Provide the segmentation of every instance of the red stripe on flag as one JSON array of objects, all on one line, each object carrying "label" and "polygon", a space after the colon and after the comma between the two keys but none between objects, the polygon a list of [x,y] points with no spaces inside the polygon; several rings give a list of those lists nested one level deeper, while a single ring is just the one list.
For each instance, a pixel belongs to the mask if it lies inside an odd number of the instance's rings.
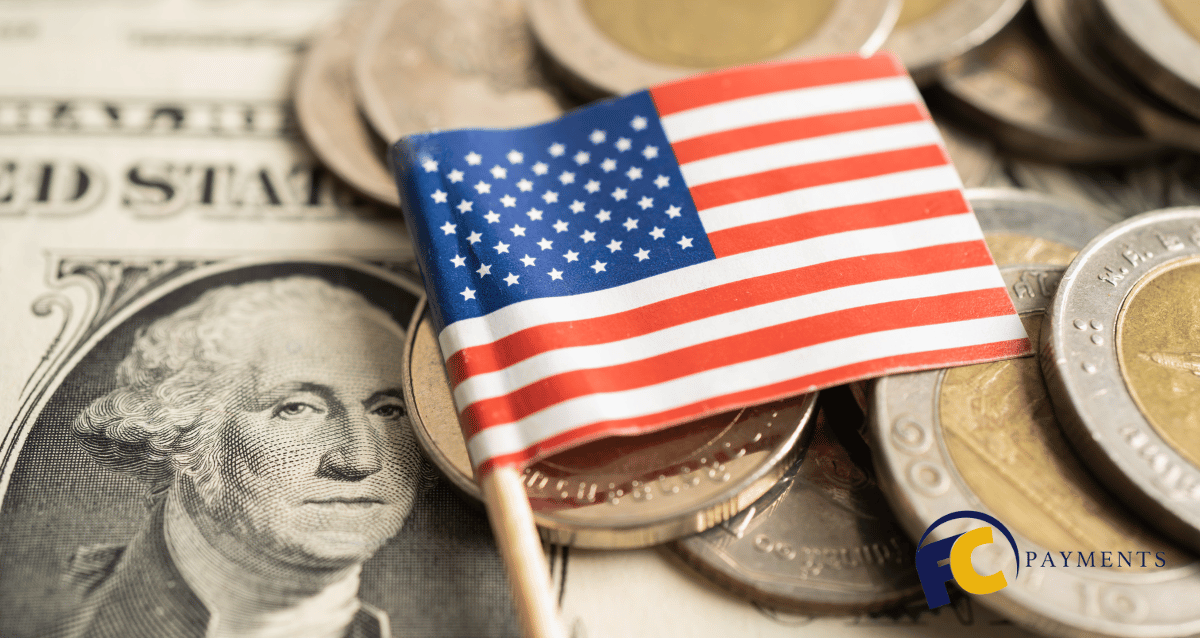
[{"label": "red stripe on flag", "polygon": [[782,218],[749,224],[712,232],[708,236],[717,258],[826,235],[971,212],[961,190],[952,190],[868,203],[808,212]]},{"label": "red stripe on flag", "polygon": [[734,129],[673,142],[672,146],[678,162],[682,164],[734,152],[790,141],[898,124],[921,121],[929,118],[913,103],[800,118]]},{"label": "red stripe on flag", "polygon": [[780,300],[857,284],[991,265],[992,259],[984,241],[979,240],[910,250],[834,260],[792,270],[755,277],[682,295],[615,314],[577,321],[548,323],[524,329],[487,344],[461,349],[446,360],[452,388],[469,376],[498,371],[545,351],[561,348],[602,344],[643,335],[684,323]]},{"label": "red stripe on flag", "polygon": [[942,149],[935,145],[922,146],[786,167],[694,186],[690,190],[697,209],[702,210],[805,188],[936,166],[946,165],[948,161]]},{"label": "red stripe on flag", "polygon": [[765,403],[843,383],[843,379],[858,379],[918,370],[1011,358],[1029,353],[1029,343],[1025,338],[964,347],[893,356],[848,365],[741,392],[721,396],[666,411],[627,419],[603,421],[579,427],[546,439],[519,452],[495,456],[481,464],[476,471],[481,477],[496,466],[515,465],[548,457],[575,446],[612,435],[628,436],[642,434],[691,421],[745,405]]},{"label": "red stripe on flag", "polygon": [[506,395],[474,402],[461,411],[460,420],[468,437],[488,427],[512,423],[558,403],[590,394],[627,391],[738,363],[746,362],[832,341],[884,331],[943,323],[949,318],[955,321],[1007,315],[1012,313],[1013,306],[1005,288],[993,288],[868,305],[809,317],[706,342],[632,362],[599,368],[570,371],[545,378],[517,389]]},{"label": "red stripe on flag", "polygon": [[659,113],[663,117],[686,110],[742,98],[783,91],[905,75],[904,67],[890,54],[882,53],[866,59],[852,55],[792,61],[746,67],[733,72],[715,72],[654,87],[649,91]]}]

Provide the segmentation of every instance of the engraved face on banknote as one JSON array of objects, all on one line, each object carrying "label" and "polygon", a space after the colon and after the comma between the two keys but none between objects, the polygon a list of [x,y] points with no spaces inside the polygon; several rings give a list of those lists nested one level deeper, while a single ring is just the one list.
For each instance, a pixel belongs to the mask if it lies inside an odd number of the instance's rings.
[{"label": "engraved face on banknote", "polygon": [[[473,525],[437,498],[445,489],[418,450],[400,385],[405,326],[418,299],[413,290],[341,266],[268,264],[222,272],[186,283],[161,285],[135,313],[116,313],[52,392],[24,447],[0,513],[0,528],[26,537],[5,556],[3,581],[42,569],[55,572],[33,606],[46,617],[26,619],[43,636],[388,636],[411,620],[394,599],[395,588],[410,578],[428,582],[434,563],[456,562],[434,552],[450,538],[437,527]],[[500,570],[474,554],[475,568]],[[38,542],[55,560],[29,549]],[[481,515],[473,527],[486,534]]]}]

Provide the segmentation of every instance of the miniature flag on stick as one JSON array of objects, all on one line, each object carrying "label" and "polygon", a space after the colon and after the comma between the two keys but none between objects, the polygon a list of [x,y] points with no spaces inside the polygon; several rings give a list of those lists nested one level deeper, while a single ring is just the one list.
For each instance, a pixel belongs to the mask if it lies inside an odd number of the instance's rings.
[{"label": "miniature flag on stick", "polygon": [[746,67],[703,75],[579,109],[552,123],[515,130],[466,130],[413,135],[396,144],[394,160],[406,218],[415,240],[462,426],[477,474],[502,465],[519,465],[607,434],[637,434],[724,411],[868,377],[1015,357],[1031,348],[934,126],[913,83],[894,56],[881,54],[868,58],[848,56]]}]

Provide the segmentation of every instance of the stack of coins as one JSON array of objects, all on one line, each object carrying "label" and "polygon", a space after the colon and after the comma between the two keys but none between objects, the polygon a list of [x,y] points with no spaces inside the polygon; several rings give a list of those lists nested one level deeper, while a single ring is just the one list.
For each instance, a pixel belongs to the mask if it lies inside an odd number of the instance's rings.
[{"label": "stack of coins", "polygon": [[[1008,289],[1041,355],[1025,359],[891,377],[718,416],[661,433],[610,440],[542,461],[526,470],[525,484],[545,539],[557,544],[610,549],[656,545],[687,573],[764,606],[801,614],[861,614],[921,599],[913,558],[916,542],[941,515],[962,509],[988,513],[1007,523],[1022,549],[1040,555],[1143,551],[1152,564],[1021,570],[1014,584],[979,600],[1031,630],[1049,635],[1180,636],[1200,634],[1200,578],[1193,552],[1200,551],[1200,224],[1200,208],[1158,209],[1200,204],[1200,5],[1193,0],[824,0],[362,0],[313,41],[294,85],[298,121],[313,150],[338,177],[364,195],[395,208],[399,204],[385,159],[387,147],[402,136],[431,129],[520,126],[545,121],[586,102],[719,67],[812,55],[889,49],[899,56],[922,87],[964,184]],[[404,393],[427,457],[469,498],[478,498],[430,318],[422,310],[409,328]],[[980,573],[1010,569],[1012,555],[976,553]]]}]

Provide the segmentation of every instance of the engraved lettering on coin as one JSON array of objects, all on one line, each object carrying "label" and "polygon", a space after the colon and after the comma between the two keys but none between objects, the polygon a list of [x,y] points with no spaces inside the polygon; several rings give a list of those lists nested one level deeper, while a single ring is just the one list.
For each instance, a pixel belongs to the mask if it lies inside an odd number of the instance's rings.
[{"label": "engraved lettering on coin", "polygon": [[1170,263],[1146,275],[1130,293],[1117,320],[1118,355],[1122,376],[1137,405],[1160,436],[1196,466],[1200,468],[1200,261],[1192,258]]}]

